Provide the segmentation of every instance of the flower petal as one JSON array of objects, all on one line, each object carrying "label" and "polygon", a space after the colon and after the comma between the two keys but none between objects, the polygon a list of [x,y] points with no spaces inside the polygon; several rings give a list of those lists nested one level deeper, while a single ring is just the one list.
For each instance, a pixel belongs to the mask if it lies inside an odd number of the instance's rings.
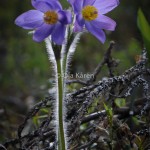
[{"label": "flower petal", "polygon": [[72,5],[75,1],[76,0],[68,0],[68,2]]},{"label": "flower petal", "polygon": [[58,0],[32,0],[32,4],[35,9],[36,7],[36,9],[41,11],[44,12],[51,10],[56,10],[54,11],[61,10],[62,10],[62,7]]},{"label": "flower petal", "polygon": [[106,38],[104,31],[100,29],[95,25],[90,23],[91,22],[86,21],[85,24],[85,26],[89,32],[95,36],[95,37],[103,43],[105,42]]},{"label": "flower petal", "polygon": [[100,14],[104,14],[110,11],[119,5],[119,0],[96,0],[94,4],[92,5],[95,6],[97,8]]},{"label": "flower petal", "polygon": [[30,10],[26,12],[17,17],[15,21],[15,24],[19,26],[24,28],[25,29],[33,29],[38,27],[42,25],[43,23],[43,13],[37,10]]},{"label": "flower petal", "polygon": [[99,15],[98,18],[94,19],[96,20],[91,21],[92,24],[97,26],[98,28],[107,30],[114,31],[116,26],[116,22],[110,18],[106,16],[102,15]]},{"label": "flower petal", "polygon": [[84,0],[83,7],[89,5],[93,5],[93,3],[97,0]]},{"label": "flower petal", "polygon": [[65,25],[64,25],[60,23],[58,23],[55,27],[55,28],[52,34],[52,42],[53,40],[56,44],[61,45],[63,43],[65,36],[65,32],[66,28]]},{"label": "flower petal", "polygon": [[43,24],[41,27],[36,30],[35,31],[34,35],[33,36],[33,40],[37,42],[41,42],[42,41],[51,34],[54,28],[54,25]]},{"label": "flower petal", "polygon": [[85,23],[83,19],[81,14],[80,14],[76,16],[76,18],[74,26],[74,32],[81,32],[83,29],[83,27]]},{"label": "flower petal", "polygon": [[48,12],[46,11],[52,10],[52,6],[48,3],[43,0],[44,1],[38,0],[32,0],[32,4],[34,8],[42,12]]},{"label": "flower petal", "polygon": [[83,0],[68,0],[69,2],[72,6],[75,13],[76,14],[80,12],[82,8],[83,4]]},{"label": "flower petal", "polygon": [[58,13],[59,19],[60,22],[64,24],[70,24],[72,21],[72,15],[70,11],[62,10],[61,9]]},{"label": "flower petal", "polygon": [[83,26],[85,22],[81,14],[77,15],[76,14],[76,19],[79,25],[82,26]]},{"label": "flower petal", "polygon": [[[52,0],[54,1],[52,7],[53,5],[53,9],[56,10],[62,10],[62,7],[59,1],[57,0]],[[50,4],[51,2],[52,1],[48,0],[49,2]]]},{"label": "flower petal", "polygon": [[73,31],[76,32],[81,32],[83,30],[83,26],[80,26],[77,21],[75,21],[74,26],[74,27]]}]

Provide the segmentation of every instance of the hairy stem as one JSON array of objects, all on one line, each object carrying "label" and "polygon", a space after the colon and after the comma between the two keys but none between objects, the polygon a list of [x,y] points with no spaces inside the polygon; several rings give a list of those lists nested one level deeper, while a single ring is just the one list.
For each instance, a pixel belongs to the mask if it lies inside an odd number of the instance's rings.
[{"label": "hairy stem", "polygon": [[49,59],[52,64],[53,70],[55,74],[55,82],[56,94],[54,98],[56,99],[55,104],[53,107],[56,121],[56,128],[57,146],[57,150],[66,150],[67,146],[66,145],[66,142],[67,144],[64,130],[64,101],[63,103],[64,90],[63,85],[64,87],[64,82],[62,74],[63,74],[63,66],[61,64],[61,60],[59,56],[55,55],[54,47],[53,47],[49,38],[48,37],[45,41]]},{"label": "hairy stem", "polygon": [[62,73],[61,64],[60,60],[57,60],[57,69],[58,75],[61,75],[59,76],[58,77],[58,125],[59,123],[58,130],[58,134],[59,138],[58,136],[59,144],[58,142],[59,146],[59,150],[66,150],[65,136],[64,127],[64,113],[63,109],[64,111],[63,107],[64,109],[63,102],[63,78]]}]

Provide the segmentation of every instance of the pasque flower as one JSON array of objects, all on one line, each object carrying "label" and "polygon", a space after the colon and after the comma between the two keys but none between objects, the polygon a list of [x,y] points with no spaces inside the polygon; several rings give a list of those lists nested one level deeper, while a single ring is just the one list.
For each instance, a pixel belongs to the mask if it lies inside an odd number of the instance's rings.
[{"label": "pasque flower", "polygon": [[74,31],[77,32],[82,31],[83,27],[84,27],[92,34],[97,38],[103,43],[105,42],[106,38],[103,29],[112,31],[115,30],[116,25],[115,21],[104,15],[105,14],[115,8],[119,4],[119,0],[68,0],[72,6],[75,14],[76,16],[74,27]]},{"label": "pasque flower", "polygon": [[30,29],[35,30],[34,34],[33,35],[33,40],[40,42],[50,35],[51,35],[52,42],[53,40],[56,44],[60,44],[59,45],[63,43],[65,35],[66,25],[71,23],[72,19],[71,20],[72,16],[70,11],[62,10],[62,6],[60,4],[58,0],[32,0],[32,4],[35,9],[36,10],[30,10],[24,13],[18,17],[17,18],[15,21],[16,25],[17,25],[25,29]]}]

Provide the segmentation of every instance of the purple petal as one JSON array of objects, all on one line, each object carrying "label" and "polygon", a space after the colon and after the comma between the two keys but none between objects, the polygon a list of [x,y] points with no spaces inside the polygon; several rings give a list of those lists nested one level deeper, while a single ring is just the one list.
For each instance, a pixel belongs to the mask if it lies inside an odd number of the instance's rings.
[{"label": "purple petal", "polygon": [[43,13],[37,10],[30,10],[22,14],[18,17],[16,18],[15,23],[17,25],[26,29],[33,29],[38,27],[42,25],[43,23]]},{"label": "purple petal", "polygon": [[83,30],[83,26],[80,26],[77,21],[75,21],[74,26],[74,32],[81,32]]},{"label": "purple petal", "polygon": [[59,1],[60,0],[42,0],[40,1],[44,1],[50,4],[51,6],[52,4],[53,10],[62,10],[62,7]]},{"label": "purple petal", "polygon": [[92,5],[95,6],[97,8],[100,14],[105,14],[113,9],[119,5],[119,0],[96,0],[94,4]]},{"label": "purple petal", "polygon": [[35,9],[36,7],[36,9],[41,11],[44,12],[51,10],[55,10],[55,11],[63,9],[62,8],[62,7],[59,2],[58,0],[32,0],[32,4]]},{"label": "purple petal", "polygon": [[58,23],[55,27],[55,28],[52,34],[52,42],[53,40],[56,44],[61,45],[63,43],[65,36],[65,32],[66,28],[65,25],[64,25],[60,23]]},{"label": "purple petal", "polygon": [[[62,7],[59,1],[60,0],[52,0],[54,1],[53,4],[53,9],[56,10],[62,10]],[[50,4],[50,1],[48,0],[49,2]]]},{"label": "purple petal", "polygon": [[103,43],[105,42],[106,38],[104,31],[100,29],[95,25],[90,23],[91,22],[86,21],[88,22],[85,22],[85,26],[90,33],[92,34],[99,40]]},{"label": "purple petal", "polygon": [[74,26],[74,32],[81,32],[83,29],[83,27],[85,23],[83,19],[81,14],[80,14],[76,16],[76,20]]},{"label": "purple petal", "polygon": [[68,2],[72,5],[75,1],[76,0],[68,0]]},{"label": "purple petal", "polygon": [[96,20],[91,21],[92,24],[97,26],[98,28],[107,30],[114,31],[116,26],[116,22],[110,18],[106,16],[102,15],[99,15],[98,18],[94,19]]},{"label": "purple petal", "polygon": [[96,0],[84,0],[83,6],[92,5],[93,5]]},{"label": "purple petal", "polygon": [[82,26],[83,26],[85,22],[82,16],[82,14],[78,14],[80,15],[76,15],[76,19],[79,25]]},{"label": "purple petal", "polygon": [[33,36],[33,40],[37,42],[41,42],[42,41],[51,34],[54,28],[54,25],[43,24],[41,27],[36,30],[35,31],[34,35]]},{"label": "purple petal", "polygon": [[52,10],[52,6],[45,2],[40,0],[36,0],[38,1],[32,2],[33,7],[38,10],[42,12],[46,12],[50,10]]},{"label": "purple petal", "polygon": [[66,24],[70,24],[72,21],[72,15],[70,11],[66,11],[62,10],[58,12],[59,20],[61,23]]},{"label": "purple petal", "polygon": [[69,2],[72,6],[75,13],[76,14],[80,12],[82,8],[83,4],[83,0],[69,0]]},{"label": "purple petal", "polygon": [[57,10],[61,10],[62,8],[61,3],[60,5],[59,0],[32,0],[32,4],[35,8],[36,6],[36,2],[42,2],[47,3],[53,8],[51,9]]}]

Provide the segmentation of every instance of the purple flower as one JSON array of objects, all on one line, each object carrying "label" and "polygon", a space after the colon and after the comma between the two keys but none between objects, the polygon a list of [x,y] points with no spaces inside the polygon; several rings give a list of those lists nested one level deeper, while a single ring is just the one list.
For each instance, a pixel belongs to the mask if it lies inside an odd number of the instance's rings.
[{"label": "purple flower", "polygon": [[35,31],[33,35],[33,40],[37,41],[35,42],[40,42],[50,35],[51,35],[51,38],[56,44],[60,45],[63,43],[65,35],[66,25],[71,23],[72,19],[72,16],[70,11],[62,10],[62,6],[60,4],[58,0],[32,0],[32,3],[33,7],[37,10],[30,10],[26,12],[21,15],[15,20],[15,24],[25,29],[34,29]]},{"label": "purple flower", "polygon": [[104,15],[105,14],[113,9],[118,6],[119,2],[119,0],[68,0],[72,6],[75,14],[76,14],[76,17],[74,27],[74,31],[77,32],[82,31],[83,27],[84,27],[92,34],[97,38],[103,43],[105,42],[106,38],[103,29],[113,31],[115,30],[116,25],[115,21]]}]

